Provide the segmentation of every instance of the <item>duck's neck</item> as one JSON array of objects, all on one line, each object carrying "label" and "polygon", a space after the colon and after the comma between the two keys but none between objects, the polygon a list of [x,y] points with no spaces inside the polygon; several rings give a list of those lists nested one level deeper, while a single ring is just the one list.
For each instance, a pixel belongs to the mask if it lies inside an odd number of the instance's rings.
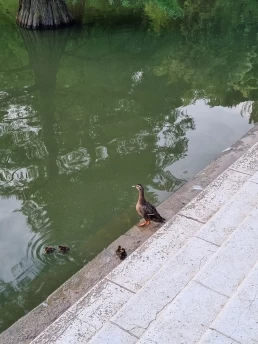
[{"label": "duck's neck", "polygon": [[145,201],[144,192],[144,190],[139,190],[138,202],[140,202]]}]

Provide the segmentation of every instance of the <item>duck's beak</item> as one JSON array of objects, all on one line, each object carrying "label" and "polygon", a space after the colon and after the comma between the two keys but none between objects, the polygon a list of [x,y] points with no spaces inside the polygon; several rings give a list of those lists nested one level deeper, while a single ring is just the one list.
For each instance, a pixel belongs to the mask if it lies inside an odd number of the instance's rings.
[{"label": "duck's beak", "polygon": [[136,187],[134,184],[132,187]]}]

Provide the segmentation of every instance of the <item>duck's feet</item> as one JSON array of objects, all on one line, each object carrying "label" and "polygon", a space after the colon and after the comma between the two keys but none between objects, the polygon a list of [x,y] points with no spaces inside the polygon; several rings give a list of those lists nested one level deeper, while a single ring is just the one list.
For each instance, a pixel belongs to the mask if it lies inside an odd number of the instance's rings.
[{"label": "duck's feet", "polygon": [[139,226],[140,227],[148,226],[150,224],[150,220],[145,221],[144,223],[140,223]]}]

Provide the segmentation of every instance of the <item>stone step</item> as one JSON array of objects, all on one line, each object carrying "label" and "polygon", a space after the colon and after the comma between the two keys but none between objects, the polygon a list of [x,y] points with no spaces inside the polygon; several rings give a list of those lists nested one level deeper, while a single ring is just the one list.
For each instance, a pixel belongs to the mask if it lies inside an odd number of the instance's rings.
[{"label": "stone step", "polygon": [[167,264],[152,277],[144,287],[112,318],[112,322],[116,324],[121,328],[138,337],[140,337],[149,327],[163,309],[173,301],[176,296],[180,293],[212,255],[217,251],[218,247],[212,244],[197,238],[192,238],[173,258],[169,260]]},{"label": "stone step", "polygon": [[229,301],[218,317],[205,334],[199,343],[200,344],[226,344],[230,343],[253,344],[258,344],[258,266],[257,262],[249,274],[241,284],[237,291]]},{"label": "stone step", "polygon": [[[215,215],[201,230],[180,249],[178,253],[169,260],[125,306],[112,318],[112,322],[131,334],[140,337],[156,318],[158,313],[177,296],[201,268],[212,256],[218,249],[217,245],[221,245],[258,203],[258,185],[248,181],[243,186]],[[214,245],[206,240],[213,241]],[[109,336],[113,336],[112,331]],[[206,241],[200,240],[201,237]]]},{"label": "stone step", "polygon": [[[237,297],[232,297],[240,284],[250,272],[258,260],[258,231],[257,227],[258,219],[258,209],[255,208],[204,266],[192,281],[188,285],[157,313],[154,320],[139,339],[138,344],[149,343],[178,343],[183,344],[198,343],[210,326],[219,333],[207,333],[214,338],[214,343],[220,342],[221,338],[227,343],[226,337],[230,337],[233,341],[245,344],[257,343],[258,335],[258,329],[256,316],[258,303],[256,299],[258,292],[258,268],[253,269],[252,274],[247,280]],[[119,321],[119,325],[125,326],[121,317],[117,320],[119,313],[111,320]],[[222,312],[222,309],[231,297],[233,298]],[[242,320],[242,328],[238,325]],[[215,320],[220,312],[219,319]],[[131,333],[136,329],[132,328]]]},{"label": "stone step", "polygon": [[191,218],[200,222],[205,223],[230,199],[251,176],[249,175],[228,169],[225,171],[195,198],[182,209],[178,214]]},{"label": "stone step", "polygon": [[247,152],[234,163],[230,166],[230,169],[233,170],[250,175],[251,175],[255,174],[258,170],[258,143],[257,143],[251,147]]},{"label": "stone step", "polygon": [[101,281],[92,289],[79,300],[52,324],[35,339],[31,342],[34,344],[47,344],[51,343],[62,344],[87,343],[122,307],[133,295],[133,293],[105,279]]},{"label": "stone step", "polygon": [[[128,257],[126,261],[113,270],[106,278],[134,292],[136,292],[143,287],[146,282],[162,267],[171,256],[175,255],[180,248],[187,242],[187,240],[197,233],[206,222],[237,193],[243,184],[250,179],[249,175],[233,171],[226,170],[212,183],[204,190],[177,215],[175,216],[140,247]],[[251,197],[249,207],[252,207],[255,197]],[[257,188],[252,182],[248,189]],[[252,196],[256,193],[252,191]],[[245,211],[242,212],[244,217]]]},{"label": "stone step", "polygon": [[237,227],[246,217],[250,213],[254,207],[258,205],[258,184],[254,182],[257,179],[258,182],[258,173],[256,173],[253,178],[247,181],[233,197],[200,229],[196,236],[205,240],[213,243],[220,246],[224,243]]},{"label": "stone step", "polygon": [[237,342],[230,338],[214,330],[209,329],[205,334],[201,340],[198,344],[242,344],[239,342]]},{"label": "stone step", "polygon": [[[226,170],[217,178],[202,192],[193,200],[182,209],[181,214],[205,223],[210,219],[221,206],[226,203],[229,198],[252,176],[258,171],[258,143],[251,147],[248,151]],[[246,178],[242,177],[245,173]],[[223,192],[219,191],[223,190]]]},{"label": "stone step", "polygon": [[116,325],[111,323],[107,323],[88,343],[91,344],[134,344],[137,342],[138,338],[120,328]]},{"label": "stone step", "polygon": [[191,219],[176,215],[166,224],[154,234],[141,246],[134,252],[121,264],[112,271],[106,278],[134,292],[136,292],[142,288],[146,283],[167,261],[171,255],[175,255],[181,247],[185,245],[186,241],[202,228],[202,224]]},{"label": "stone step", "polygon": [[217,293],[194,281],[192,281],[165,309],[159,314],[156,320],[142,336],[137,343],[138,344],[156,343],[157,344],[195,344],[204,334],[228,300],[228,297]]},{"label": "stone step", "polygon": [[234,293],[238,286],[246,276],[255,263],[258,261],[258,229],[257,225],[258,221],[258,209],[256,206],[245,220],[238,227],[224,244],[220,247],[216,253],[197,275],[194,279],[203,285],[217,292],[230,297]]}]

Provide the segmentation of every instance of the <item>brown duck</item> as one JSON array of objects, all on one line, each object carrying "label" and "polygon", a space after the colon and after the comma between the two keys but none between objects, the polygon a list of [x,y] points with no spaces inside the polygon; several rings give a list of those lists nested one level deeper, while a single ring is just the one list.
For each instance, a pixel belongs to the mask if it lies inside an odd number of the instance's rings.
[{"label": "brown duck", "polygon": [[166,220],[159,214],[157,210],[153,205],[146,201],[144,194],[144,189],[142,185],[138,184],[134,186],[139,192],[139,195],[137,204],[136,205],[136,210],[140,216],[142,216],[145,220],[146,221],[138,226],[142,227],[150,224],[150,221],[158,222],[162,223]]}]

